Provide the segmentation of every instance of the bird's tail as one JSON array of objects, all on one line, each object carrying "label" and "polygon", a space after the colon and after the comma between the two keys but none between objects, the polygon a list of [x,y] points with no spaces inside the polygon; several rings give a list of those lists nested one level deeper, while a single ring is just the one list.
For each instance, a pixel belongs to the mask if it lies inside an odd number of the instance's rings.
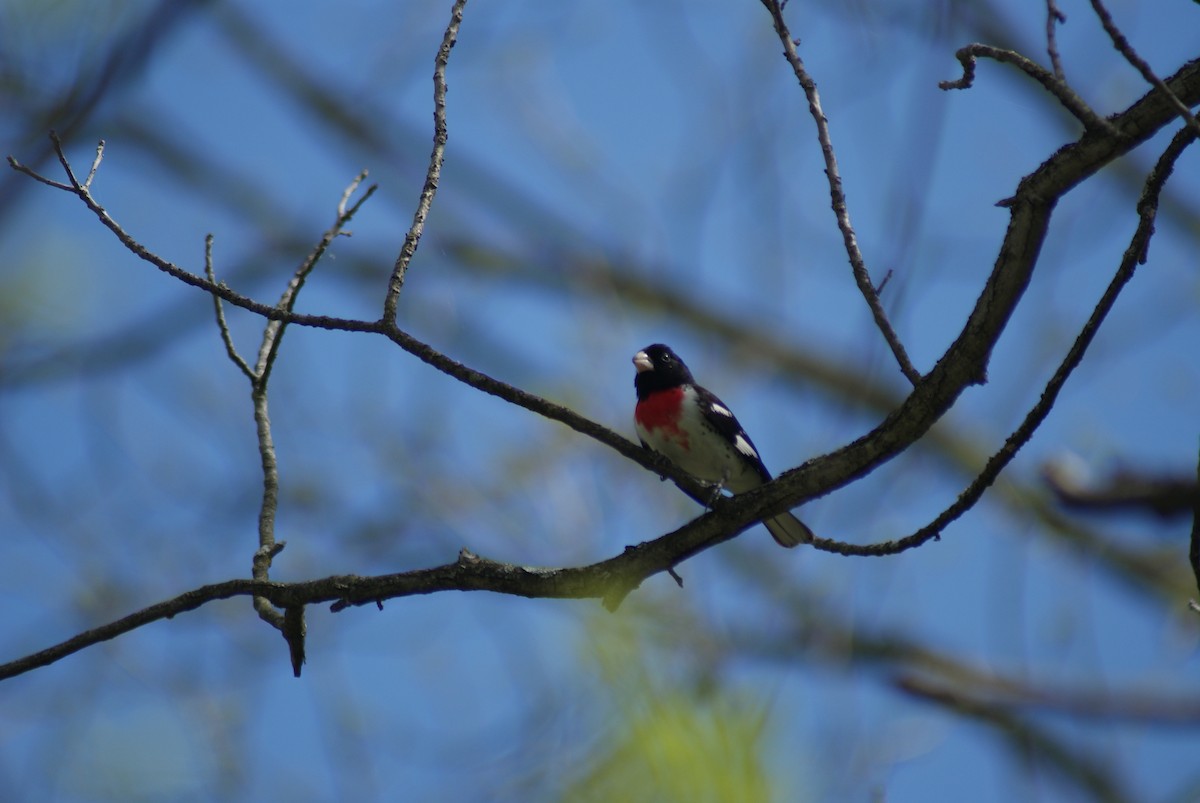
[{"label": "bird's tail", "polygon": [[808,527],[792,514],[784,513],[773,518],[765,520],[764,524],[776,542],[782,547],[790,548],[802,543],[811,543],[815,535]]}]

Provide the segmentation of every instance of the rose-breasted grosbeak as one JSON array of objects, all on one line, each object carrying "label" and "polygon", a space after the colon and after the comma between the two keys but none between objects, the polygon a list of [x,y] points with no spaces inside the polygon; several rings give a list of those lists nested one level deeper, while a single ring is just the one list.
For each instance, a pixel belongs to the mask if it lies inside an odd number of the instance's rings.
[{"label": "rose-breasted grosbeak", "polygon": [[[638,400],[635,410],[636,430],[643,446],[658,452],[695,477],[737,494],[758,487],[772,479],[752,442],[731,411],[717,396],[695,383],[690,370],[668,346],[654,343],[632,357],[636,368],[635,385]],[[782,513],[763,522],[777,543],[786,548],[812,541],[813,535],[807,526],[790,513]]]}]

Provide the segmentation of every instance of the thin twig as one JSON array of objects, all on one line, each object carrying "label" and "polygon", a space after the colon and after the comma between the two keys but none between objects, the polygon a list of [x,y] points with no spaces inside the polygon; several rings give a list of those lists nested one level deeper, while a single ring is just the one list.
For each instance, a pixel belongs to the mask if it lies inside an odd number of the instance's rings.
[{"label": "thin twig", "polygon": [[[346,234],[345,227],[363,205],[377,190],[378,185],[372,184],[350,208],[345,205],[367,176],[367,170],[362,170],[345,190],[337,206],[337,212],[334,223],[324,233],[307,257],[297,268],[276,305],[278,309],[290,312],[294,309],[298,294],[308,277],[334,240]],[[286,322],[282,319],[268,322],[260,347],[256,370],[265,383],[269,377],[279,349]]]},{"label": "thin twig", "polygon": [[782,7],[777,0],[761,0],[772,17],[777,35],[784,47],[784,53],[796,76],[807,98],[810,113],[816,124],[820,146],[824,158],[833,209],[840,229],[855,281],[868,305],[876,324],[892,352],[904,376],[915,386],[922,378],[912,363],[886,315],[858,245],[856,236],[850,220],[846,199],[828,126],[828,120],[822,109],[816,83],[807,72],[796,48],[796,44],[784,20]]},{"label": "thin twig", "polygon": [[[73,188],[85,192],[89,191],[88,187],[81,185],[75,175],[63,148],[62,143],[60,138],[55,130],[51,130],[49,134],[51,141],[60,164],[67,176],[70,184]],[[97,153],[99,156],[103,152],[102,141],[97,145]]]},{"label": "thin twig", "polygon": [[879,544],[860,546],[818,538],[812,544],[817,548],[845,555],[879,556],[895,554],[939,538],[945,527],[969,510],[1028,441],[1051,411],[1064,384],[1083,358],[1096,333],[1139,264],[1144,264],[1157,213],[1159,196],[1179,157],[1196,138],[1196,133],[1186,126],[1176,134],[1148,176],[1138,205],[1139,223],[1116,273],[1065,357],[1047,384],[1038,401],[999,451],[990,457],[983,470],[952,504],[927,525],[907,537]]},{"label": "thin twig", "polygon": [[1065,85],[1066,80],[1057,45],[1056,31],[1059,24],[1066,24],[1067,16],[1057,7],[1055,0],[1046,0],[1047,10],[1046,30],[1047,50],[1055,78]]},{"label": "thin twig", "polygon": [[874,287],[874,290],[877,295],[881,295],[893,275],[893,270],[889,268],[886,272],[883,278],[878,285]]},{"label": "thin twig", "polygon": [[[235,291],[226,285],[195,274],[148,250],[120,226],[95,199],[87,189],[78,184],[57,184],[22,166],[14,164],[14,168],[34,179],[77,196],[123,246],[137,257],[170,276],[268,320],[333,331],[369,333],[384,336],[408,353],[440,371],[471,387],[564,425],[609,447],[659,476],[666,476],[686,493],[696,499],[709,498],[705,486],[670,462],[611,430],[565,407],[491,377],[453,359],[401,329],[393,323],[296,312],[254,300]],[[60,141],[52,134],[52,141],[61,161],[65,159]],[[356,211],[361,202],[347,212]]]},{"label": "thin twig", "polygon": [[84,189],[89,189],[100,165],[103,157],[105,145],[105,142],[102,138],[98,143],[95,156],[87,177],[83,184]]},{"label": "thin twig", "polygon": [[395,324],[400,293],[403,287],[407,270],[416,252],[431,207],[438,188],[448,134],[446,119],[446,68],[462,22],[466,0],[456,0],[452,9],[451,20],[447,27],[436,57],[433,79],[434,89],[434,143],[426,175],[412,223],[394,265],[384,302],[382,320]]},{"label": "thin twig", "polygon": [[[253,382],[255,378],[255,374],[238,352],[234,343],[225,317],[222,299],[216,294],[212,294],[217,322],[220,334],[230,360],[234,363],[245,376]],[[214,238],[210,232],[205,239],[205,274],[210,282],[216,283],[215,273],[213,265],[212,250]]]},{"label": "thin twig", "polygon": [[1147,62],[1140,57],[1117,26],[1101,0],[1090,0],[1092,6],[1106,32],[1108,33],[1116,49],[1136,68],[1146,81],[1163,93],[1182,118],[1200,135],[1200,122],[1191,112],[1188,106],[1181,101],[1152,70]]},{"label": "thin twig", "polygon": [[[259,546],[252,557],[252,577],[256,580],[265,581],[269,579],[269,572],[273,559],[285,547],[285,542],[277,542],[275,536],[275,525],[278,509],[279,480],[277,460],[270,423],[266,378],[259,374],[252,383],[252,403],[262,475],[262,492],[258,522]],[[282,632],[284,628],[284,615],[262,596],[255,596],[253,601],[254,607],[261,619]]]},{"label": "thin twig", "polygon": [[1058,79],[1054,74],[1017,52],[983,44],[975,43],[959,49],[955,54],[963,69],[963,77],[954,81],[940,81],[938,87],[944,90],[967,89],[973,86],[977,57],[987,58],[1016,67],[1039,83],[1049,92],[1089,131],[1099,131],[1114,137],[1122,136],[1110,121],[1101,117],[1064,81]]},{"label": "thin twig", "polygon": [[13,156],[9,155],[7,161],[11,168],[41,183],[57,189],[74,193],[74,188],[68,184],[55,181],[43,176],[27,166],[17,161]]},{"label": "thin twig", "polygon": [[[391,323],[296,312],[254,300],[237,292],[225,285],[195,274],[148,250],[117,223],[84,187],[76,185],[57,184],[22,166],[13,165],[15,169],[39,181],[77,196],[124,247],[137,257],[177,280],[218,297],[228,303],[269,320],[333,331],[369,333],[384,336],[408,353],[440,371],[471,387],[564,425],[609,447],[655,474],[668,477],[687,493],[707,499],[704,486],[671,463],[611,430],[565,407],[491,377],[484,373],[458,362]],[[56,149],[61,151],[61,142],[52,137]]]}]

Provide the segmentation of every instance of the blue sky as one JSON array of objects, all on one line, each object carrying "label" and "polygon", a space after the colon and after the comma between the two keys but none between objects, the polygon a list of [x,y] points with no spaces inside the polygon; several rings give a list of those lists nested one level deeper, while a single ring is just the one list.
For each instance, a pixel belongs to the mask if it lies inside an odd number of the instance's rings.
[{"label": "blue sky", "polygon": [[[1071,451],[1101,475],[1115,466],[1192,472],[1197,448],[1196,154],[1186,154],[1171,182],[1152,250],[1051,415],[994,492],[936,543],[884,560],[776,550],[760,527],[681,566],[686,586],[652,577],[615,616],[593,602],[530,601],[487,594],[441,594],[339,613],[309,610],[309,666],[293,680],[281,641],[242,600],[213,604],[0,685],[7,724],[0,760],[0,798],[49,800],[368,799],[554,800],[566,794],[652,704],[682,696],[703,716],[731,725],[764,716],[754,750],[776,800],[980,801],[1086,799],[1042,764],[1028,773],[992,730],[902,692],[898,680],[921,669],[863,657],[881,639],[907,641],[1036,688],[1136,691],[1193,701],[1199,622],[1185,601],[1121,580],[1103,548],[1162,549],[1171,589],[1186,589],[1186,521],[1069,517],[1092,546],[1052,536],[1029,509],[1044,461]],[[632,437],[632,352],[666,340],[736,412],[778,472],[861,436],[883,416],[833,383],[778,367],[761,343],[818,356],[882,393],[902,394],[904,384],[853,283],[830,206],[812,122],[761,4],[720,2],[473,3],[449,65],[449,146],[438,197],[401,300],[400,326],[469,365],[569,406]],[[0,640],[6,661],[179,592],[250,572],[259,479],[247,387],[223,353],[208,298],[135,260],[73,198],[5,174],[0,234],[0,460],[7,474],[0,503]],[[270,301],[331,219],[340,192],[363,167],[381,187],[302,293],[300,310],[373,319],[417,197],[432,138],[432,61],[450,4],[419,2],[199,4],[67,143],[78,168],[101,136],[108,148],[94,191],[113,216],[152,251],[200,271],[205,233],[216,235],[217,272],[241,292]],[[375,337],[289,329],[270,396],[284,486],[276,580],[391,572],[450,562],[462,546],[497,559],[537,565],[587,564],[682,525],[699,511],[674,489],[590,440],[457,384]],[[957,333],[990,269],[1009,214],[994,204],[1078,131],[1050,100],[1005,66],[982,62],[973,90],[942,93],[936,82],[960,76],[954,49],[982,37],[1044,60],[1044,3],[847,4],[833,9],[793,0],[787,15],[823,97],[857,235],[875,279],[895,271],[882,298],[917,367],[928,370]],[[1032,284],[993,356],[987,385],[969,390],[933,434],[941,439],[802,509],[805,520],[824,536],[865,543],[907,535],[948,505],[1029,409],[1112,275],[1136,223],[1134,197],[1173,127],[1061,201]],[[136,26],[154,3],[7,5],[0,49],[53,93],[87,78],[114,38]],[[1030,706],[1029,722],[1100,759],[1140,800],[1186,799],[1197,790],[1196,729],[1066,717]],[[1067,77],[1102,114],[1121,110],[1147,88],[1112,49],[1086,3],[1065,4],[1059,42]],[[1164,75],[1195,55],[1194,4],[1111,4],[1131,43]],[[313,115],[232,41],[242,19],[290,57],[364,126],[351,137],[331,109]],[[620,279],[637,281],[748,333],[737,342],[660,303],[640,302]],[[34,163],[44,135],[19,116],[0,125],[7,153]],[[193,181],[169,169],[156,140],[203,159]],[[230,320],[243,351],[252,350],[262,322],[234,310]],[[46,51],[83,54],[36,70]]]}]

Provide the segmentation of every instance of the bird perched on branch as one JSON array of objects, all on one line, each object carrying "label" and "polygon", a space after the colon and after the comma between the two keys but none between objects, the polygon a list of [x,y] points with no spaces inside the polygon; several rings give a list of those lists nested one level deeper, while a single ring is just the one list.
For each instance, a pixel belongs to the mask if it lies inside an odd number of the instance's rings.
[{"label": "bird perched on branch", "polygon": [[[703,481],[716,484],[718,494],[724,487],[736,494],[758,487],[772,479],[753,443],[732,412],[716,395],[696,384],[688,367],[667,345],[653,344],[634,355],[636,393],[635,426],[642,445],[664,456],[677,466]],[[814,533],[791,513],[782,513],[763,522],[777,543],[785,547],[811,542]]]}]

